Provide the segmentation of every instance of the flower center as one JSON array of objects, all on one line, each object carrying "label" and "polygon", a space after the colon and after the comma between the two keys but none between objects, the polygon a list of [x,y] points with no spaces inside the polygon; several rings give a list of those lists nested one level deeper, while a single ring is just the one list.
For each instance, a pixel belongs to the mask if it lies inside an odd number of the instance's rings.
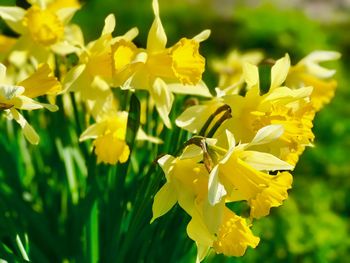
[{"label": "flower center", "polygon": [[180,41],[171,48],[172,61],[172,66],[175,76],[180,80],[182,84],[189,84],[193,85],[197,84],[200,80],[205,68],[205,60],[199,53],[199,44],[197,41],[184,38],[183,37]]},{"label": "flower center", "polygon": [[122,70],[131,63],[132,60],[135,56],[137,49],[137,48],[132,42],[121,39],[121,40],[115,43],[112,47],[112,51],[114,64],[114,68],[116,72],[120,72]]},{"label": "flower center", "polygon": [[28,28],[29,33],[33,40],[37,43],[45,46],[49,46],[54,44],[58,42],[59,40],[63,38],[64,32],[64,25],[59,19],[56,14],[48,10],[43,10],[35,5],[29,8],[23,20],[23,25]]},{"label": "flower center", "polygon": [[229,256],[242,256],[245,252],[248,245],[254,248],[259,244],[259,238],[254,236],[243,218],[240,217],[231,212],[226,212],[224,220],[217,234],[217,240],[213,242],[213,247],[217,253],[222,253]]}]

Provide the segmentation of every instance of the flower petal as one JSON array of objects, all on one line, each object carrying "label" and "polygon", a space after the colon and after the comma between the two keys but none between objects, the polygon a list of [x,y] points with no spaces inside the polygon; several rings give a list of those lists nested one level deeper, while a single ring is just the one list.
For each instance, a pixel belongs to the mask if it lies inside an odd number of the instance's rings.
[{"label": "flower petal", "polygon": [[195,85],[191,85],[173,84],[168,84],[168,87],[171,92],[179,94],[185,94],[201,96],[210,98],[211,97],[212,97],[211,93],[210,93],[208,88],[204,82],[202,81]]},{"label": "flower petal", "polygon": [[116,24],[116,22],[114,14],[110,14],[105,18],[105,22],[104,27],[102,31],[102,34],[100,35],[110,34],[114,31]]},{"label": "flower petal", "polygon": [[98,137],[100,135],[102,135],[106,125],[102,122],[101,123],[97,123],[93,124],[86,129],[81,135],[79,139],[80,142],[84,141],[88,139],[94,139]]},{"label": "flower petal", "polygon": [[40,139],[38,135],[32,127],[25,119],[16,109],[12,108],[11,107],[10,111],[14,119],[19,123],[23,130],[23,133],[26,139],[32,144],[36,145],[38,144]]},{"label": "flower petal", "polygon": [[200,42],[204,41],[208,39],[211,33],[211,31],[207,29],[208,30],[205,30],[193,37],[192,39],[198,42]]},{"label": "flower petal", "polygon": [[152,52],[159,51],[165,49],[167,41],[167,37],[165,33],[164,29],[159,16],[159,7],[158,0],[153,0],[152,4],[155,17],[154,21],[148,34],[147,43],[147,50],[151,51]]},{"label": "flower petal", "polygon": [[213,206],[219,203],[222,199],[227,193],[224,187],[219,181],[219,170],[217,164],[212,170],[209,175],[208,188],[208,196],[209,204]]},{"label": "flower petal", "polygon": [[243,66],[243,77],[247,84],[247,88],[248,90],[253,87],[255,86],[259,86],[259,74],[258,67],[255,65],[248,63],[244,63]]},{"label": "flower petal", "polygon": [[56,14],[60,20],[61,20],[63,24],[68,24],[69,22],[77,11],[81,8],[77,7],[68,7],[66,8],[62,8],[58,10],[57,10]]},{"label": "flower petal", "polygon": [[265,144],[269,143],[277,139],[284,133],[284,129],[282,125],[268,125],[258,130],[255,136],[249,145],[249,146]]},{"label": "flower petal", "polygon": [[161,189],[156,193],[152,207],[153,216],[150,223],[151,223],[156,219],[161,216],[165,214],[176,204],[177,200],[177,194],[172,184],[168,182],[167,183],[163,185]]},{"label": "flower petal", "polygon": [[253,151],[245,151],[241,153],[240,158],[242,160],[248,164],[255,169],[261,171],[267,171],[286,170],[291,170],[295,167],[286,162],[281,160],[273,155],[268,153]]},{"label": "flower petal", "polygon": [[271,72],[271,82],[270,89],[274,89],[275,88],[280,87],[285,80],[289,71],[290,65],[290,59],[288,54],[284,54],[286,55],[282,58],[276,61],[275,65],[272,67]]},{"label": "flower petal", "polygon": [[171,123],[168,115],[170,111],[172,106],[173,100],[174,99],[172,94],[168,89],[167,85],[162,79],[158,78],[154,81],[154,82],[150,91],[151,96],[154,101],[158,112],[165,125],[169,128],[171,128]]},{"label": "flower petal", "polygon": [[24,27],[22,23],[22,20],[24,16],[26,11],[24,9],[17,7],[7,7],[4,6],[0,7],[0,16],[8,25],[8,26],[16,32],[21,34],[25,31]]}]

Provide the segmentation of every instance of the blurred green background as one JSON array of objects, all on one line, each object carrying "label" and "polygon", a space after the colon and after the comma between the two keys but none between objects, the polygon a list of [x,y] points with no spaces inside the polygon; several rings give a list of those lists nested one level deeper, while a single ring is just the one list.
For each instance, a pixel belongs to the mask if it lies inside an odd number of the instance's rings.
[{"label": "blurred green background", "polygon": [[[244,257],[232,258],[210,255],[204,262],[348,262],[350,257],[350,97],[350,76],[349,72],[350,54],[350,9],[349,1],[232,1],[159,0],[161,18],[168,37],[169,46],[182,37],[191,37],[208,28],[212,30],[211,37],[201,45],[201,52],[207,59],[207,69],[203,78],[210,87],[215,87],[219,78],[211,71],[210,62],[212,58],[224,58],[229,51],[236,48],[242,51],[254,49],[262,50],[267,57],[278,58],[289,52],[293,64],[313,50],[335,50],[343,53],[340,62],[328,64],[337,69],[336,78],[339,84],[335,98],[316,117],[313,130],[316,136],[315,147],[307,149],[301,158],[294,172],[294,182],[288,199],[282,207],[273,209],[271,215],[254,223],[253,232],[262,238],[260,244],[256,249],[249,249]],[[98,37],[103,26],[104,18],[110,13],[115,13],[117,22],[116,34],[122,34],[134,26],[139,28],[140,33],[135,42],[140,46],[145,46],[147,34],[153,19],[151,1],[141,0],[87,0],[74,18],[74,22],[81,26],[84,33],[86,43]],[[170,258],[169,262],[187,262],[194,259],[195,249],[184,246],[178,253],[178,259]],[[183,233],[188,219],[180,209],[174,211],[184,222],[178,223]],[[11,4],[15,1],[1,0],[1,4]],[[168,225],[168,230],[170,239],[172,226]],[[4,164],[4,150],[0,157]],[[178,224],[174,219],[171,224]]]}]

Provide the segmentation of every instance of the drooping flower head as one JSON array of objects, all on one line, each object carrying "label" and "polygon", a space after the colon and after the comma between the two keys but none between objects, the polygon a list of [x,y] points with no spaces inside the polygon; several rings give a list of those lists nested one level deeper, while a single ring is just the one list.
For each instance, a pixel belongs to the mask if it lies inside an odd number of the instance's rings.
[{"label": "drooping flower head", "polygon": [[[215,139],[195,137],[189,140],[181,155],[177,158],[167,155],[158,160],[165,174],[167,181],[155,196],[153,206],[153,216],[152,221],[166,213],[173,207],[176,202],[192,217],[187,227],[188,236],[195,241],[198,249],[197,259],[202,261],[211,247],[217,253],[222,253],[229,256],[242,256],[248,246],[256,247],[259,241],[252,233],[245,219],[228,209],[225,204],[238,201],[245,200],[251,208],[250,213],[251,219],[268,215],[272,207],[280,206],[287,197],[287,190],[291,188],[292,178],[290,173],[284,171],[270,176],[269,171],[289,170],[294,167],[268,153],[253,150],[253,146],[269,143],[282,135],[283,129],[281,125],[271,125],[260,130],[249,144],[237,144],[231,132],[227,131],[228,148],[222,148]],[[191,140],[195,144],[188,144]]]},{"label": "drooping flower head", "polygon": [[219,204],[211,205],[208,198],[208,184],[209,176],[208,172],[202,163],[198,163],[198,160],[184,157],[176,158],[167,154],[159,160],[159,164],[161,165],[167,179],[166,184],[159,190],[154,199],[153,208],[153,216],[152,221],[166,213],[177,203],[192,217],[187,227],[187,232],[189,237],[194,240],[197,246],[197,260],[200,261],[204,259],[211,247],[217,253],[222,253],[229,256],[240,256],[244,254],[248,246],[256,247],[259,242],[259,238],[254,236],[249,227],[245,219],[235,214],[225,206],[224,198]]}]

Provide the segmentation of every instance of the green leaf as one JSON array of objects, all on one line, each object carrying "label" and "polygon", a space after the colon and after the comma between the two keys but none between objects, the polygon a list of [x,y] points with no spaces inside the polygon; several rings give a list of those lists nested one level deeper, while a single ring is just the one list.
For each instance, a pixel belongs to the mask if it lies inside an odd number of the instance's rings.
[{"label": "green leaf", "polygon": [[127,125],[126,141],[130,148],[132,150],[135,140],[140,124],[140,103],[136,95],[134,94],[133,93],[130,99],[130,105],[128,118]]}]

